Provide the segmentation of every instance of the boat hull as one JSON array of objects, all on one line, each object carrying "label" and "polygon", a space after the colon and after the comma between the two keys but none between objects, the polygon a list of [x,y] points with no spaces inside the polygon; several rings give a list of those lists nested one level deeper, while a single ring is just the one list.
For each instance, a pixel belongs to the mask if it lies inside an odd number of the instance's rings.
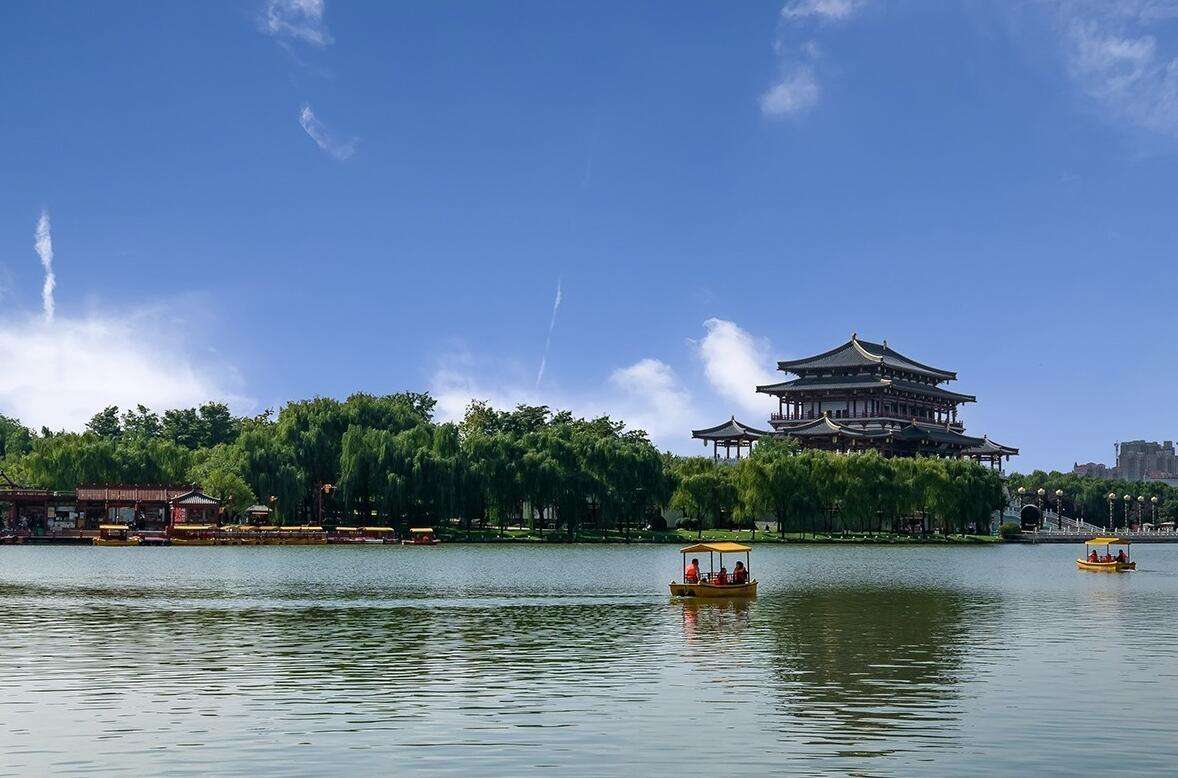
[{"label": "boat hull", "polygon": [[118,539],[95,537],[92,542],[96,546],[120,547],[133,546],[137,546],[141,544],[138,538]]},{"label": "boat hull", "polygon": [[754,580],[746,584],[720,585],[705,583],[692,584],[678,583],[670,583],[670,589],[671,596],[707,599],[734,598],[752,598],[757,596],[757,581]]},{"label": "boat hull", "polygon": [[1136,562],[1120,562],[1116,561],[1108,562],[1093,562],[1086,560],[1077,559],[1076,562],[1078,569],[1099,572],[1123,572],[1136,570]]}]

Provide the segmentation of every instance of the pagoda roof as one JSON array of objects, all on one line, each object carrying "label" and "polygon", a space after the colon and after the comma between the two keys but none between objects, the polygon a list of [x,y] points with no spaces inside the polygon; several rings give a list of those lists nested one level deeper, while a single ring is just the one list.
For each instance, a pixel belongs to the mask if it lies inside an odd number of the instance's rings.
[{"label": "pagoda roof", "polygon": [[913,422],[892,434],[895,440],[926,440],[939,444],[959,445],[965,448],[981,445],[984,441],[980,438],[965,435],[946,426],[913,421]]},{"label": "pagoda roof", "polygon": [[782,433],[790,436],[801,437],[825,437],[836,435],[853,438],[866,438],[875,437],[878,433],[867,432],[862,429],[840,424],[825,414],[816,420],[794,427],[783,429]]},{"label": "pagoda roof", "polygon": [[757,429],[736,420],[733,415],[728,421],[714,427],[692,431],[692,437],[696,439],[715,440],[750,439],[754,440],[772,434],[768,431]]},{"label": "pagoda roof", "polygon": [[892,379],[871,375],[859,376],[807,376],[783,382],[755,387],[757,392],[769,394],[783,394],[816,390],[853,390],[891,387],[899,390],[923,394],[941,399],[963,402],[976,402],[976,396],[952,392],[938,386],[899,379]]},{"label": "pagoda roof", "polygon": [[964,454],[976,456],[999,455],[1013,456],[1018,455],[1020,449],[1013,447],[999,444],[990,440],[987,436],[983,435],[981,444],[970,448],[963,451]]},{"label": "pagoda roof", "polygon": [[777,366],[782,371],[799,373],[817,370],[874,366],[883,365],[893,369],[923,374],[942,380],[953,380],[957,377],[955,372],[932,367],[909,358],[889,347],[886,342],[879,344],[873,342],[860,340],[854,332],[849,341],[835,348],[817,355],[796,360],[780,361]]}]

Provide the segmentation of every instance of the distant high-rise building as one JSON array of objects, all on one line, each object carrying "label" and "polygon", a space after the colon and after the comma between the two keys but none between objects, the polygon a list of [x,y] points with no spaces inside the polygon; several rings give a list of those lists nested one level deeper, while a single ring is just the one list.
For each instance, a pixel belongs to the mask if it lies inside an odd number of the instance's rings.
[{"label": "distant high-rise building", "polygon": [[1115,475],[1120,478],[1133,481],[1171,479],[1178,477],[1178,458],[1172,441],[1165,441],[1161,443],[1141,440],[1123,442],[1118,445]]}]

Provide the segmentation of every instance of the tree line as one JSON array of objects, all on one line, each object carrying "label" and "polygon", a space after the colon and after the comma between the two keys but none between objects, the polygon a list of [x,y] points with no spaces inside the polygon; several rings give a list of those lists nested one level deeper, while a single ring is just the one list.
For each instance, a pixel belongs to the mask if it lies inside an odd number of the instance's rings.
[{"label": "tree line", "polygon": [[[1008,480],[1008,489],[1013,498],[1021,486],[1026,490],[1021,500],[1026,504],[1039,504],[1038,490],[1043,488],[1042,506],[1054,511],[1057,507],[1056,491],[1061,491],[1059,507],[1068,518],[1081,518],[1096,526],[1121,528],[1137,522],[1139,516],[1142,522],[1152,521],[1155,514],[1153,498],[1157,497],[1156,518],[1158,522],[1178,520],[1178,489],[1162,482],[1128,481],[1121,479],[1105,479],[1083,476],[1073,473],[1047,472],[1036,470],[1029,474],[1012,474]],[[1110,518],[1109,493],[1116,495]],[[1127,493],[1131,498],[1127,507],[1124,497]]]},{"label": "tree line", "polygon": [[607,416],[587,420],[543,406],[522,405],[506,412],[475,401],[458,423],[434,420],[435,399],[424,393],[405,392],[381,396],[358,393],[343,400],[321,397],[294,402],[253,417],[235,417],[222,402],[157,413],[143,406],[124,411],[111,406],[94,415],[82,433],[35,431],[0,415],[0,466],[14,482],[65,491],[81,484],[199,484],[235,514],[254,502],[272,506],[279,521],[297,523],[322,516],[333,521],[390,524],[458,522],[465,529],[524,525],[535,530],[575,534],[582,529],[628,532],[640,528],[662,529],[666,507],[681,513],[689,526],[710,529],[747,527],[757,520],[774,522],[779,532],[902,531],[917,526],[949,533],[988,526],[989,515],[1004,503],[1001,478],[995,472],[969,461],[928,458],[888,460],[875,453],[840,454],[799,450],[791,440],[761,440],[748,458],[733,464],[660,452],[643,433]]}]

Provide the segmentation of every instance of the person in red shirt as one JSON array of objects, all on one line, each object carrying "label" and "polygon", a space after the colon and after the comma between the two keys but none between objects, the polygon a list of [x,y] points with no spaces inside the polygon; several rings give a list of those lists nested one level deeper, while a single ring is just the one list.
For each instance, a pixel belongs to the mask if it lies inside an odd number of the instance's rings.
[{"label": "person in red shirt", "polygon": [[1095,563],[1099,561],[1099,556],[1097,550],[1093,549],[1089,556],[1089,562]]},{"label": "person in red shirt", "polygon": [[684,572],[684,583],[699,583],[699,572],[698,559],[693,558]]},{"label": "person in red shirt", "polygon": [[748,581],[748,572],[742,561],[737,561],[732,574],[732,584],[746,584]]},{"label": "person in red shirt", "polygon": [[716,574],[714,582],[717,585],[727,585],[729,582],[728,574],[726,568],[722,566],[717,574]]}]

